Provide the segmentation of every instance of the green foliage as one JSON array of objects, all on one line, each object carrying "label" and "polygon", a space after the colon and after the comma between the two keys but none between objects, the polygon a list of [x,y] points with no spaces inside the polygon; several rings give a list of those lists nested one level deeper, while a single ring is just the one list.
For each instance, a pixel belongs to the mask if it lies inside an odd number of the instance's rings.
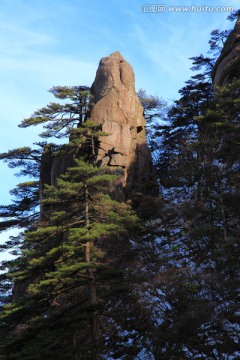
[{"label": "green foliage", "polygon": [[45,107],[34,112],[34,113],[30,118],[24,119],[19,126],[25,128],[34,125],[44,124],[45,131],[39,135],[44,138],[54,137],[60,139],[69,135],[69,129],[72,129],[76,127],[80,127],[87,118],[92,99],[89,87],[85,86],[64,87],[56,86],[51,89],[50,91],[56,98],[69,101],[69,103],[62,104],[56,103],[51,103]]},{"label": "green foliage", "polygon": [[159,118],[163,118],[166,113],[167,105],[166,101],[165,101],[161,98],[160,98],[156,95],[148,95],[145,90],[141,89],[137,92],[137,94],[139,99],[144,110],[144,116],[146,120],[150,123],[154,121]]},{"label": "green foliage", "polygon": [[[73,166],[68,169],[66,173],[59,177],[56,186],[47,186],[44,193],[43,205],[52,209],[46,222],[36,221],[34,229],[25,232],[25,238],[21,246],[22,250],[21,262],[13,261],[7,277],[13,281],[15,289],[26,283],[25,293],[11,305],[6,305],[0,317],[0,321],[11,324],[12,329],[17,328],[19,321],[25,325],[18,335],[10,336],[2,346],[3,352],[9,359],[31,357],[31,350],[35,356],[40,353],[46,328],[52,342],[44,345],[47,353],[51,354],[52,343],[58,344],[60,354],[63,350],[61,342],[61,329],[57,330],[59,318],[67,327],[69,312],[74,319],[75,327],[71,322],[71,328],[65,337],[69,342],[69,348],[76,355],[80,350],[79,344],[73,351],[75,334],[82,328],[83,333],[80,337],[87,337],[92,345],[87,347],[87,353],[94,346],[92,336],[84,334],[91,328],[91,324],[101,303],[100,298],[105,300],[112,294],[111,287],[116,294],[116,282],[119,288],[126,288],[122,277],[123,269],[117,272],[108,265],[109,260],[106,256],[105,251],[98,246],[103,243],[108,243],[112,245],[105,245],[106,250],[116,242],[138,227],[138,221],[136,216],[126,204],[117,202],[108,196],[108,185],[116,176],[106,174],[104,168],[98,168],[94,165],[80,159],[76,159]],[[92,297],[93,287],[98,294],[96,298]],[[72,302],[71,298],[75,298],[76,303]],[[90,253],[86,253],[88,247]]]},{"label": "green foliage", "polygon": [[[239,321],[239,202],[240,198],[239,127],[239,80],[234,80],[225,87],[213,89],[210,77],[214,63],[215,52],[220,50],[228,32],[215,30],[210,41],[211,57],[201,55],[193,58],[193,70],[204,70],[191,78],[179,92],[180,97],[166,113],[166,104],[156,96],[147,95],[144,90],[139,90],[139,96],[151,128],[149,132],[156,170],[163,192],[160,206],[159,199],[143,198],[139,209],[142,219],[141,224],[129,204],[116,202],[109,194],[109,189],[117,176],[106,173],[105,167],[96,167],[95,158],[99,136],[108,136],[87,118],[92,98],[88,87],[54,87],[50,91],[57,99],[64,100],[65,104],[51,103],[23,121],[21,127],[42,124],[46,130],[40,136],[60,138],[69,136],[69,143],[61,146],[39,142],[40,150],[26,147],[1,154],[1,159],[8,161],[10,168],[21,168],[21,175],[34,175],[33,181],[22,182],[10,193],[16,198],[11,205],[0,207],[1,231],[17,225],[25,231],[1,246],[2,250],[11,250],[19,255],[15,260],[2,262],[0,278],[1,303],[0,322],[0,358],[7,360],[76,359],[97,359],[100,353],[104,358],[138,359],[140,352],[148,360],[199,359],[220,360],[237,357]],[[44,156],[52,159],[71,155],[72,163],[53,185],[47,182],[42,190],[41,211],[39,215],[39,188],[37,180]],[[13,296],[9,293],[13,286]]]},{"label": "green foliage", "polygon": [[[155,232],[151,230],[152,222],[146,230],[145,242],[139,245],[139,251],[144,252],[148,260],[143,261],[144,267],[143,276],[147,272],[151,273],[151,281],[147,279],[140,289],[143,299],[143,307],[148,309],[154,326],[146,328],[145,337],[151,338],[149,348],[156,359],[193,359],[197,358],[218,359],[235,356],[238,350],[237,337],[239,318],[236,314],[239,270],[238,260],[239,234],[239,212],[236,206],[239,196],[239,80],[234,80],[224,88],[214,89],[204,74],[192,78],[180,92],[181,97],[173,106],[168,115],[169,119],[167,124],[157,128],[155,144],[159,144],[159,157],[156,164],[159,172],[159,178],[163,187],[164,201],[159,221],[155,225]],[[152,297],[156,300],[151,304]]]},{"label": "green foliage", "polygon": [[[36,180],[21,183],[10,192],[15,198],[10,206],[2,206],[0,215],[4,219],[1,223],[2,230],[15,226],[24,229],[23,233],[2,245],[2,250],[13,250],[19,255],[16,259],[3,263],[2,268],[5,272],[1,276],[1,291],[9,291],[13,286],[13,296],[4,296],[0,316],[0,349],[1,356],[7,359],[41,359],[46,358],[71,359],[81,354],[92,357],[101,343],[97,328],[102,309],[112,296],[126,292],[128,288],[124,278],[124,266],[119,263],[117,270],[112,267],[120,254],[111,250],[123,246],[129,248],[129,235],[138,232],[139,225],[137,217],[128,205],[117,202],[109,196],[110,185],[118,176],[107,174],[104,167],[99,168],[94,164],[98,137],[108,135],[88,119],[88,115],[91,98],[89,87],[55,87],[50,90],[57,99],[65,100],[65,104],[52,103],[34,113],[32,117],[23,121],[21,127],[43,124],[45,129],[41,136],[46,138],[50,137],[61,138],[69,135],[69,144],[61,145],[39,143],[40,149],[32,149],[28,147],[13,150],[1,155],[1,159],[7,161],[12,168],[22,168],[20,175],[30,176],[31,171]],[[57,180],[54,186],[49,183],[39,184],[44,176],[44,168],[50,160],[71,155],[72,163]]]},{"label": "green foliage", "polygon": [[20,173],[17,175],[22,176],[35,177],[39,176],[39,170],[41,158],[42,148],[46,145],[43,143],[37,143],[36,145],[40,146],[40,150],[27,147],[19,148],[11,150],[5,153],[0,154],[0,160],[3,160],[9,164],[7,165],[11,168],[16,168],[21,169]]}]

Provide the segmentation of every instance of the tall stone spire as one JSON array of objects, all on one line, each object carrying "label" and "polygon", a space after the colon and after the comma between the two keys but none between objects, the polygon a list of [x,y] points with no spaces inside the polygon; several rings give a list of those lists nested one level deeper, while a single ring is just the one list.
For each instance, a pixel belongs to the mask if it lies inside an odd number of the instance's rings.
[{"label": "tall stone spire", "polygon": [[225,43],[220,56],[217,61],[214,68],[212,76],[213,78],[213,82],[215,86],[223,86],[230,82],[234,77],[240,78],[240,16],[239,16],[234,28],[229,35]]},{"label": "tall stone spire", "polygon": [[116,172],[120,174],[120,178],[115,186],[115,194],[121,200],[129,196],[133,191],[145,194],[149,192],[149,182],[152,176],[151,172],[152,166],[151,156],[146,141],[145,126],[146,122],[143,116],[143,109],[135,91],[135,78],[133,70],[130,64],[123,58],[119,52],[114,53],[101,59],[96,73],[96,77],[91,89],[94,99],[95,104],[92,109],[91,114],[91,120],[100,125],[102,131],[108,135],[99,137],[99,141],[97,153],[97,163],[106,165],[109,172]]},{"label": "tall stone spire", "polygon": [[[95,161],[98,166],[106,166],[106,171],[118,175],[118,179],[112,183],[110,192],[117,201],[126,201],[134,197],[144,195],[151,195],[156,196],[158,192],[156,182],[152,181],[152,163],[150,151],[146,142],[145,126],[146,122],[143,116],[143,108],[135,92],[135,77],[131,65],[125,61],[119,52],[114,53],[101,59],[96,74],[96,76],[91,88],[91,92],[93,96],[93,105],[90,112],[90,121],[97,125],[104,135],[98,137],[94,151],[96,156]],[[43,154],[40,175],[40,196],[42,199],[42,190],[45,183],[55,185],[58,177],[67,170],[68,167],[73,165],[73,154],[67,154],[59,157],[53,156],[48,152]],[[79,153],[74,156],[83,156],[80,148]]]}]

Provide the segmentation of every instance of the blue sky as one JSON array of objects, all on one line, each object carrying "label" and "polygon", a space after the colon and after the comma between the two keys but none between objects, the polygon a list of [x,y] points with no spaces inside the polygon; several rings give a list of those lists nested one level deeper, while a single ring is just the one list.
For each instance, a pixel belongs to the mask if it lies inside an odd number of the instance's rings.
[{"label": "blue sky", "polygon": [[[210,32],[217,28],[223,30],[234,25],[225,19],[229,13],[225,11],[219,12],[198,11],[186,12],[168,12],[168,6],[227,6],[239,7],[239,0],[169,0],[152,1],[147,0],[0,0],[0,115],[0,152],[26,145],[30,145],[37,140],[38,129],[21,129],[16,126],[35,111],[54,99],[47,90],[56,85],[92,85],[100,57],[108,55],[115,51],[120,51],[123,56],[133,67],[136,78],[136,89],[142,88],[167,100],[177,98],[178,90],[191,75],[189,57],[207,52]],[[0,191],[0,203],[9,203],[9,192],[20,180],[14,176],[14,171],[7,168],[6,164],[0,163],[1,180]],[[151,4],[166,5],[166,12],[142,12],[142,6]]]}]

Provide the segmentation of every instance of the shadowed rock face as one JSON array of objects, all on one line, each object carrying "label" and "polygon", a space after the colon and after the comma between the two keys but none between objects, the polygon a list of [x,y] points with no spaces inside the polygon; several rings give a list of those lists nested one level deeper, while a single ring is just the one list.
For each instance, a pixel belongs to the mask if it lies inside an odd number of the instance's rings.
[{"label": "shadowed rock face", "polygon": [[99,137],[99,142],[97,152],[97,163],[107,165],[108,172],[117,172],[122,175],[116,186],[115,193],[118,192],[117,197],[124,199],[123,190],[128,196],[133,190],[145,193],[147,192],[146,188],[151,176],[151,172],[152,164],[150,152],[146,143],[145,126],[146,122],[143,116],[143,109],[137,96],[135,90],[135,77],[131,65],[123,58],[119,52],[114,53],[101,59],[91,91],[94,97],[95,104],[91,111],[91,120],[97,124],[101,125],[102,131],[108,135]]},{"label": "shadowed rock face", "polygon": [[227,84],[235,77],[240,79],[240,16],[236,23],[234,28],[227,38],[220,56],[217,61],[214,68],[212,78],[213,76],[213,82],[215,86],[223,86]]}]

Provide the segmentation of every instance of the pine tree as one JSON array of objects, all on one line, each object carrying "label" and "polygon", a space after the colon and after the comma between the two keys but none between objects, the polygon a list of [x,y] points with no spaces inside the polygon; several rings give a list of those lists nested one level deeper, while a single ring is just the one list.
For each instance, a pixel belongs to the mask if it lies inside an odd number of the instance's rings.
[{"label": "pine tree", "polygon": [[141,300],[141,307],[148,315],[143,332],[138,333],[138,338],[143,337],[142,345],[152,359],[213,359],[222,360],[228,358],[238,359],[238,330],[239,326],[238,307],[238,289],[239,267],[238,263],[239,231],[239,132],[239,81],[234,81],[225,88],[213,89],[211,81],[211,69],[214,62],[209,58],[201,57],[193,58],[197,71],[203,66],[207,70],[192,77],[180,91],[181,97],[168,112],[168,123],[156,126],[154,143],[159,155],[156,164],[163,191],[163,206],[159,214],[159,218],[149,222],[145,229],[146,234],[138,245],[138,250],[141,255],[138,272],[146,280],[139,283],[138,296]]},{"label": "pine tree", "polygon": [[[122,275],[121,267],[116,271],[111,268],[111,260],[101,248],[109,248],[116,237],[120,239],[136,221],[134,214],[129,210],[125,204],[120,204],[110,198],[107,194],[108,184],[113,176],[104,174],[104,169],[99,169],[78,159],[75,166],[68,169],[67,173],[59,178],[57,186],[48,186],[45,193],[46,199],[42,201],[53,209],[48,222],[35,224],[36,229],[26,232],[24,241],[21,247],[23,255],[12,263],[12,272],[7,275],[14,279],[15,293],[20,288],[27,285],[26,293],[12,304],[6,307],[1,317],[6,326],[12,329],[3,349],[10,358],[29,359],[49,357],[54,358],[69,359],[79,355],[83,352],[91,352],[91,359],[96,357],[100,343],[97,317],[106,297],[110,296],[119,285],[119,279]],[[62,331],[61,323],[67,331]]]},{"label": "pine tree", "polygon": [[[2,207],[2,216],[10,219],[2,223],[2,230],[15,226],[26,229],[21,235],[2,247],[9,249],[18,246],[18,256],[15,260],[4,262],[2,269],[8,270],[2,275],[2,289],[9,291],[13,285],[13,295],[2,298],[5,302],[1,314],[1,348],[0,353],[3,359],[97,359],[104,342],[102,319],[106,303],[122,292],[126,291],[127,285],[123,275],[126,264],[124,256],[130,248],[129,237],[138,227],[138,219],[128,205],[117,202],[109,196],[109,185],[117,176],[107,174],[104,167],[98,168],[94,162],[98,135],[106,135],[87,119],[89,92],[82,93],[82,87],[74,88],[54,88],[54,95],[60,98],[71,99],[74,104],[57,105],[53,104],[36,112],[34,116],[24,121],[24,127],[45,122],[47,130],[42,136],[59,138],[70,135],[70,141],[64,145],[41,143],[41,150],[26,148],[10,151],[0,157],[8,161],[11,167],[23,166],[22,175],[28,175],[31,170],[36,178],[42,171],[43,158],[71,156],[71,166],[59,177],[54,185],[45,183],[43,189],[39,189],[39,182],[23,182],[12,192],[17,198],[14,205]],[[41,213],[35,211],[39,208],[39,200],[41,200]]]},{"label": "pine tree", "polygon": [[[14,261],[4,261],[1,269],[6,271],[1,274],[0,358],[7,360],[16,359],[85,359],[110,358],[131,360],[139,358],[160,360],[201,359],[215,360],[238,359],[239,327],[239,267],[238,263],[239,233],[239,80],[234,80],[225,88],[213,89],[211,75],[215,59],[228,32],[214,31],[210,43],[212,55],[193,57],[193,70],[204,70],[191,78],[180,92],[180,97],[169,110],[167,115],[162,113],[163,105],[161,100],[141,90],[139,94],[151,127],[149,131],[159,182],[162,188],[163,201],[146,200],[138,212],[141,218],[141,224],[128,204],[116,202],[109,194],[109,186],[116,178],[94,163],[99,135],[103,136],[101,129],[88,120],[91,97],[88,87],[54,87],[51,91],[56,98],[70,102],[65,104],[52,103],[21,123],[21,127],[44,124],[43,138],[68,139],[66,144],[39,143],[40,149],[21,148],[1,155],[14,168],[22,167],[21,175],[34,175],[33,180],[20,183],[12,193],[16,198],[12,205],[1,207],[2,230],[17,226],[24,231],[2,246],[3,250],[8,249],[19,255]],[[54,161],[60,158],[68,158],[68,167],[59,173],[54,182],[41,178],[48,160]],[[165,123],[157,123],[159,115],[168,119]]]},{"label": "pine tree", "polygon": [[49,90],[57,99],[70,101],[63,104],[57,103],[51,103],[45,107],[34,112],[34,114],[29,118],[23,120],[19,127],[24,128],[35,125],[44,124],[45,131],[40,134],[41,137],[46,138],[54,137],[58,139],[69,137],[69,132],[74,128],[81,126],[87,119],[89,115],[89,110],[92,102],[92,98],[89,87],[85,86],[64,87],[60,86],[56,86]]}]

